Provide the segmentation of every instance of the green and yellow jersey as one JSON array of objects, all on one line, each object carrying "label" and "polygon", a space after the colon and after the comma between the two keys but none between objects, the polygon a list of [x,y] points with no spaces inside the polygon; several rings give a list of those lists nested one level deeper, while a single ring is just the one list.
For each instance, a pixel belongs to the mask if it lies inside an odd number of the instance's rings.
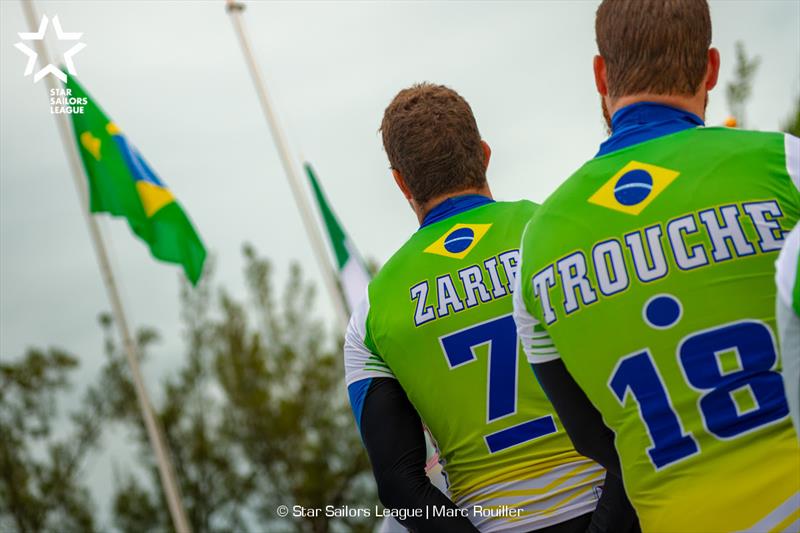
[{"label": "green and yellow jersey", "polygon": [[800,218],[798,139],[787,135],[715,128],[690,128],[613,151],[587,162],[537,210],[523,236],[516,315],[529,361],[537,364],[560,358],[614,434],[626,491],[638,513],[643,530],[658,532],[775,531],[794,530],[800,517],[800,448],[788,415],[776,332],[774,262],[788,232]]},{"label": "green and yellow jersey", "polygon": [[[511,292],[518,268],[520,235],[537,206],[529,202],[491,202],[486,198],[481,204],[420,228],[394,255],[370,284],[367,297],[352,317],[344,343],[347,382],[357,420],[361,395],[373,378],[388,377],[397,379],[433,436],[440,453],[451,499],[462,509],[471,509],[470,518],[481,531],[530,531],[594,511],[605,472],[599,465],[577,454],[524,357],[512,315]],[[518,510],[514,515],[491,512],[504,506]]]}]

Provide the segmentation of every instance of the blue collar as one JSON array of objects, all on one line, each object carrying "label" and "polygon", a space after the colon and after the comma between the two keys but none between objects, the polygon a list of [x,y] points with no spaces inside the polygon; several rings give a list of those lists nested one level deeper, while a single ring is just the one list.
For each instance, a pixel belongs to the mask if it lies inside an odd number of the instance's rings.
[{"label": "blue collar", "polygon": [[494,200],[485,196],[476,194],[467,194],[448,198],[435,206],[427,213],[420,227],[420,229],[465,211],[494,202]]},{"label": "blue collar", "polygon": [[606,141],[601,144],[600,149],[595,157],[599,157],[632,145],[691,128],[704,125],[703,120],[696,115],[687,111],[666,105],[648,102],[639,102],[627,106],[617,111],[612,118],[611,126],[612,134]]}]

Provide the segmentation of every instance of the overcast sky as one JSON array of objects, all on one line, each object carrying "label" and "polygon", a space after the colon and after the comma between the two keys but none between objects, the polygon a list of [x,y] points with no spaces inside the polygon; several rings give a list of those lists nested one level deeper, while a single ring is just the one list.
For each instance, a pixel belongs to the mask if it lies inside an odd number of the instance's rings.
[{"label": "overcast sky", "polygon": [[[457,89],[471,104],[483,136],[494,149],[488,177],[496,198],[542,200],[595,151],[605,134],[591,71],[595,1],[533,1],[529,2],[249,2],[244,15],[255,50],[295,154],[312,161],[334,207],[362,254],[383,263],[416,228],[416,220],[392,181],[377,131],[384,108],[399,89],[419,81],[441,82]],[[222,0],[203,2],[38,2],[39,11],[59,17],[65,31],[82,32],[87,47],[74,58],[79,79],[133,142],[186,209],[216,260],[217,280],[243,295],[241,244],[248,240],[274,261],[282,279],[291,260],[301,261],[314,281],[320,278]],[[22,76],[27,58],[13,47],[26,27],[19,2],[3,0],[0,7],[0,359],[17,358],[30,346],[62,346],[82,358],[77,383],[92,380],[103,361],[97,314],[109,307],[42,81]],[[719,125],[728,116],[723,87],[732,77],[735,40],[745,41],[749,53],[762,57],[747,115],[754,129],[776,129],[786,120],[800,91],[800,1],[720,1],[712,3],[713,43],[722,54],[720,85],[711,95],[706,122]],[[134,325],[156,326],[164,337],[145,370],[146,379],[155,384],[182,361],[178,299],[178,267],[155,262],[121,219],[103,223],[110,240],[127,310]],[[95,492],[111,484],[109,456],[87,465]],[[333,325],[331,306],[321,291],[321,310]]]}]

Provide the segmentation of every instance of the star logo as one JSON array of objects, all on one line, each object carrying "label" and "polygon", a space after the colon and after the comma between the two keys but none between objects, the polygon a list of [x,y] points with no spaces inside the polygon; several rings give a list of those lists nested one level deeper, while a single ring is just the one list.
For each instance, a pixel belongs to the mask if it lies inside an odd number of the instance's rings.
[{"label": "star logo", "polygon": [[[51,22],[46,15],[43,15],[37,32],[18,32],[21,41],[43,41],[49,23]],[[23,42],[19,42],[13,45],[29,58],[25,68],[24,76],[29,76],[34,70],[38,57],[38,53]],[[34,83],[39,81],[49,73],[66,84],[67,74],[58,67],[52,64],[48,64],[36,72],[33,77]],[[55,30],[58,41],[79,41],[83,34],[82,32],[64,32],[57,15],[52,20],[52,25]],[[69,75],[77,75],[72,57],[86,47],[85,43],[78,42],[63,54],[64,62]]]}]

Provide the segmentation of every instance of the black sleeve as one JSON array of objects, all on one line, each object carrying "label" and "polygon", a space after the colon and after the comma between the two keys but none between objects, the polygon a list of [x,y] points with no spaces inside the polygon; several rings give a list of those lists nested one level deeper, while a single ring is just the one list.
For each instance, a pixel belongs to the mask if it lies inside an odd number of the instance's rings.
[{"label": "black sleeve", "polygon": [[426,518],[426,507],[432,511],[433,507],[459,508],[432,484],[425,474],[426,448],[421,419],[397,380],[390,378],[373,378],[365,397],[360,422],[361,435],[371,462],[378,488],[379,498],[385,507],[391,509],[421,509],[422,518],[410,518],[400,523],[416,532],[473,532],[477,531],[468,518],[460,516],[456,518],[434,517]]},{"label": "black sleeve", "polygon": [[561,360],[556,360],[532,365],[537,378],[557,413],[576,450],[581,454],[596,461],[617,477],[621,478],[620,466],[613,440],[613,434],[604,423],[600,414],[571,376]]},{"label": "black sleeve", "polygon": [[602,493],[592,517],[587,533],[641,533],[637,515],[626,495],[621,479],[607,471]]},{"label": "black sleeve", "polygon": [[537,378],[556,411],[575,448],[579,453],[596,461],[606,468],[607,472],[602,494],[592,518],[588,533],[632,533],[641,531],[636,513],[625,493],[621,478],[621,469],[615,447],[613,433],[604,423],[600,414],[570,374],[561,360],[550,361],[550,362],[532,365]]}]

